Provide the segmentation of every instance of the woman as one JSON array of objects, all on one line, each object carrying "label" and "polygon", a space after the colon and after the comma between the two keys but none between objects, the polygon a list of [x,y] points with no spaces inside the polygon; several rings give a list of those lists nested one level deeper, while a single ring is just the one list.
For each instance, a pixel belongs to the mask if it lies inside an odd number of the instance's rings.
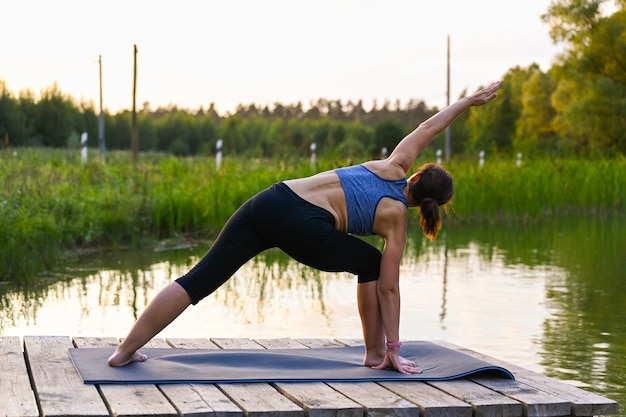
[{"label": "woman", "polygon": [[[195,304],[214,291],[235,273],[243,264],[262,251],[276,246],[298,261],[324,271],[346,271],[358,275],[357,298],[365,346],[364,364],[379,369],[392,368],[402,373],[421,373],[415,364],[399,356],[400,345],[399,324],[400,314],[399,269],[406,242],[408,207],[420,207],[420,225],[428,238],[435,239],[441,226],[439,207],[447,203],[453,195],[453,181],[445,169],[433,164],[424,165],[406,181],[406,176],[417,156],[434,137],[452,123],[454,119],[470,107],[484,104],[494,99],[501,82],[496,83],[457,102],[431,117],[403,139],[387,159],[370,161],[359,165],[323,172],[313,176],[281,182],[261,192],[248,201],[233,214],[208,252],[189,272],[164,288],[148,305],[124,340],[108,360],[109,366],[123,366],[133,361],[145,361],[147,357],[137,351],[176,318],[191,304]],[[383,253],[354,235],[379,235],[385,242]]]}]

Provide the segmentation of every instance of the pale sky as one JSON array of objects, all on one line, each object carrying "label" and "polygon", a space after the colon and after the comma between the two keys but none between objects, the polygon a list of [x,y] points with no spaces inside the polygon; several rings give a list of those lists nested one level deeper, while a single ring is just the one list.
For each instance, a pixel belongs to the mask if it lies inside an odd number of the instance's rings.
[{"label": "pale sky", "polygon": [[549,68],[559,50],[552,42],[539,16],[548,10],[550,0],[294,0],[166,1],[0,0],[0,78],[14,95],[27,88],[36,94],[56,83],[61,92],[76,99],[92,103],[99,110],[98,56],[102,56],[104,108],[113,113],[132,106],[133,44],[138,46],[137,107],[147,100],[153,108],[174,104],[181,108],[195,110],[214,102],[220,115],[234,109],[237,104],[291,104],[300,101],[305,108],[318,98],[363,101],[364,107],[369,110],[374,100],[406,103],[411,98],[426,101],[427,105],[443,107],[446,103],[446,42],[449,33],[451,42],[451,95],[453,102],[465,89],[472,91],[499,79],[512,67],[538,63],[544,71]]}]

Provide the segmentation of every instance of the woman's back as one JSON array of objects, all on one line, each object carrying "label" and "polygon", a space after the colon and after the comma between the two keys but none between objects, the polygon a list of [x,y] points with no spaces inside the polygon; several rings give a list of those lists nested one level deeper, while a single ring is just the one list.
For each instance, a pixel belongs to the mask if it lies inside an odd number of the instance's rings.
[{"label": "woman's back", "polygon": [[[348,214],[345,195],[338,175],[334,170],[330,170],[308,177],[284,181],[284,183],[298,195],[311,203],[328,210],[335,217],[335,228],[340,231],[347,232],[348,228]],[[398,165],[392,164],[387,159],[369,161],[361,164],[379,177],[388,180],[405,179],[403,170]]]}]

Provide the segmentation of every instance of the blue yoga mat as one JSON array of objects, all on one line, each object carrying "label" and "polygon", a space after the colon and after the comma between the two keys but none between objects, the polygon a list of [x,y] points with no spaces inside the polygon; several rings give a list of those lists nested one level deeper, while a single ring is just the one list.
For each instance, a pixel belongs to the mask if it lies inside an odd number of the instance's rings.
[{"label": "blue yoga mat", "polygon": [[147,348],[140,350],[150,358],[144,362],[132,363],[120,369],[107,366],[106,360],[113,352],[113,348],[70,348],[69,352],[76,368],[85,384],[106,384],[149,383],[153,384],[186,383],[282,382],[339,382],[417,380],[450,380],[486,372],[504,378],[514,379],[512,373],[503,368],[454,350],[429,342],[404,342],[401,349],[402,356],[415,362],[423,370],[422,374],[406,375],[390,370],[375,370],[362,365],[364,346],[304,349],[224,349],[185,349]]}]

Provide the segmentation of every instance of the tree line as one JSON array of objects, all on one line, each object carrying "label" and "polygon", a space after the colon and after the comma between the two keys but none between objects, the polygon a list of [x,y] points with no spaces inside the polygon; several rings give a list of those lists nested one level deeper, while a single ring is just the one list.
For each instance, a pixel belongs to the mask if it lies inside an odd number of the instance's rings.
[{"label": "tree line", "polygon": [[[369,111],[364,110],[362,102],[354,103],[320,99],[305,110],[300,102],[294,105],[277,104],[260,108],[253,104],[239,106],[231,113],[219,116],[212,103],[209,108],[192,111],[171,106],[151,111],[147,102],[137,114],[140,151],[158,151],[181,155],[214,154],[217,140],[222,138],[224,154],[257,157],[308,155],[310,144],[315,142],[321,154],[332,153],[354,157],[378,152],[386,146],[389,150],[404,135],[409,126],[414,126],[436,112],[437,108],[430,108],[422,101],[411,101],[403,108],[398,102],[393,106],[388,102]],[[38,101],[31,92],[22,93],[15,99],[4,84],[0,82],[0,133],[4,146],[37,146],[79,148],[81,132],[87,132],[90,146],[98,147],[98,114],[92,104],[77,104],[55,86],[43,91]],[[106,148],[110,150],[130,149],[132,112],[126,110],[113,114],[104,112]]]},{"label": "tree line", "polygon": [[[458,156],[473,155],[482,150],[495,155],[511,156],[520,152],[529,156],[559,156],[612,157],[626,154],[626,8],[626,0],[614,0],[614,12],[606,15],[601,12],[607,0],[554,0],[541,18],[548,25],[553,42],[563,45],[563,52],[546,72],[536,64],[509,69],[503,77],[504,85],[497,100],[489,106],[473,108],[456,120],[452,127],[452,154]],[[158,151],[181,155],[213,154],[218,139],[222,139],[224,154],[252,157],[307,156],[314,142],[319,156],[343,158],[380,157],[384,149],[391,150],[402,137],[439,109],[427,106],[424,101],[415,99],[404,105],[387,101],[367,111],[360,102],[320,99],[305,108],[301,103],[260,107],[254,104],[240,105],[230,113],[219,115],[213,105],[195,110],[182,109],[172,106],[151,110],[147,102],[137,114],[140,151]],[[90,147],[98,146],[98,114],[92,103],[78,103],[54,85],[41,93],[38,99],[30,90],[15,96],[0,80],[0,147],[37,146],[79,148],[81,132],[88,132]],[[105,113],[105,140],[107,149],[131,149],[131,112],[126,110],[115,114]],[[443,148],[444,137],[440,134],[431,148]]]}]

